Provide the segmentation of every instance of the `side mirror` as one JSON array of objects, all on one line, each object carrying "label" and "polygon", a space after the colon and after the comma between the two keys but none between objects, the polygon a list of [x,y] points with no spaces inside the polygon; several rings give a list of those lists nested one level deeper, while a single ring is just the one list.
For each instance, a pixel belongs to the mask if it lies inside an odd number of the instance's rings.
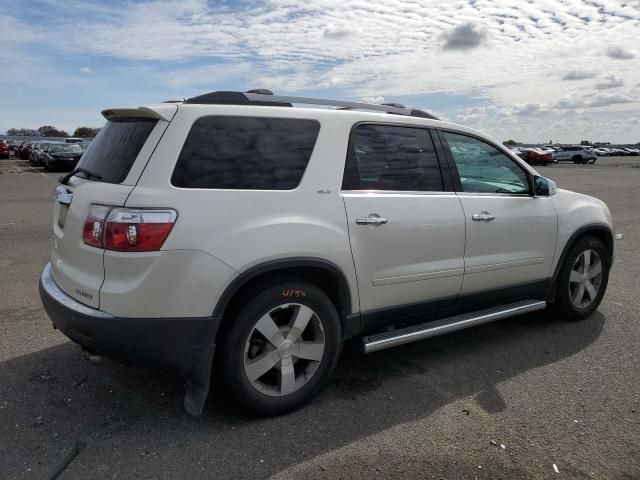
[{"label": "side mirror", "polygon": [[534,184],[535,196],[550,196],[555,195],[557,191],[557,187],[555,182],[551,180],[541,176],[534,176]]}]

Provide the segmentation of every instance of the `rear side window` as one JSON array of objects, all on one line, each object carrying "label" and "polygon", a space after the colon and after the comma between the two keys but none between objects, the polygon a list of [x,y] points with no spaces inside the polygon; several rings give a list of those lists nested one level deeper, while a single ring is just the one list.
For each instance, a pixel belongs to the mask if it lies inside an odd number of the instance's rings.
[{"label": "rear side window", "polygon": [[109,183],[120,183],[124,181],[136,158],[156,124],[158,120],[143,118],[119,118],[110,120],[100,131],[84,153],[78,165],[79,168],[84,168],[102,177],[101,181]]},{"label": "rear side window", "polygon": [[187,137],[176,164],[171,181],[174,186],[185,188],[278,190],[290,190],[296,188],[300,182],[313,150],[320,128],[319,123],[314,120],[256,117],[222,116],[206,116],[195,121]]},{"label": "rear side window", "polygon": [[355,127],[352,131],[348,151],[342,189],[347,190],[381,190],[404,191],[443,191],[443,184],[435,149],[429,131],[421,128],[367,124],[363,124]]}]

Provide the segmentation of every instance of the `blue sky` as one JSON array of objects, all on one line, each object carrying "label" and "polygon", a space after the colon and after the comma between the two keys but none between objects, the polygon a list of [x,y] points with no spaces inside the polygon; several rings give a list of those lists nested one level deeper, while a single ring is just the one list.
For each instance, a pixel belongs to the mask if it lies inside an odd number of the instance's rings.
[{"label": "blue sky", "polygon": [[278,93],[373,101],[394,101],[429,110],[446,119],[479,128],[500,139],[512,138],[527,142],[596,140],[640,143],[640,3],[636,0],[484,0],[422,1],[312,0],[222,1],[186,0],[111,1],[47,0],[12,2],[0,0],[0,96],[0,133],[11,127],[36,128],[47,123],[71,131],[79,126],[100,126],[103,122],[99,112],[107,107],[140,105],[222,89],[269,88]]}]

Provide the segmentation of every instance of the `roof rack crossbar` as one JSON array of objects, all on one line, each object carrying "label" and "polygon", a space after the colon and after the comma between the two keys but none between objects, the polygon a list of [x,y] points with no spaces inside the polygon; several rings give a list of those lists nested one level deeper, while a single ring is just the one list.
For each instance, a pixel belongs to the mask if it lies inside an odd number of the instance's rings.
[{"label": "roof rack crossbar", "polygon": [[205,103],[238,104],[253,103],[259,105],[275,105],[290,106],[293,104],[301,104],[336,107],[339,109],[344,109],[367,110],[400,115],[427,118],[438,120],[437,118],[429,113],[419,110],[407,108],[399,104],[376,104],[335,100],[306,97],[272,95],[271,91],[258,89],[245,92],[214,92],[187,99],[184,103]]}]

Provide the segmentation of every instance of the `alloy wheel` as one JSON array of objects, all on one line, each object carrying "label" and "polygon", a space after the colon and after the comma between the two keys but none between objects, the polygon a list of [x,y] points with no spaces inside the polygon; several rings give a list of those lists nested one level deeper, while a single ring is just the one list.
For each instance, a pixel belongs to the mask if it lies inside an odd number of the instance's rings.
[{"label": "alloy wheel", "polygon": [[244,354],[244,370],[248,380],[255,389],[268,396],[283,396],[291,394],[305,385],[315,373],[321,363],[325,348],[325,335],[322,323],[317,314],[308,306],[297,303],[286,303],[273,308],[258,320],[247,338]]},{"label": "alloy wheel", "polygon": [[574,263],[570,274],[569,283],[569,295],[574,306],[578,308],[587,308],[594,302],[600,290],[603,276],[603,267],[602,262],[598,253],[592,250],[584,250],[577,258]]}]

